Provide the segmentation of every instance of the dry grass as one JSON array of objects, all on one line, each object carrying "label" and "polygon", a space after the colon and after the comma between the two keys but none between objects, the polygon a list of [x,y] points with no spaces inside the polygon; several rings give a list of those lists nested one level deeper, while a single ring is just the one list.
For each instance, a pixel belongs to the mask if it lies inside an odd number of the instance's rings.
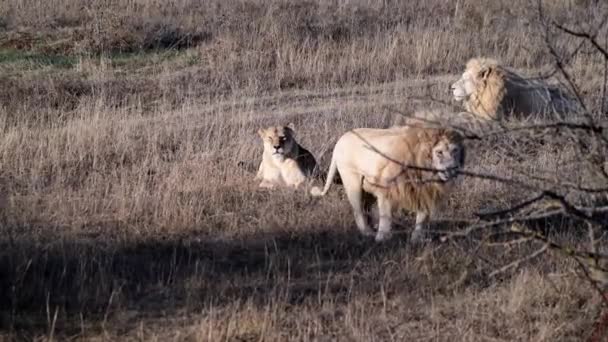
[{"label": "dry grass", "polygon": [[[255,165],[263,149],[255,133],[260,126],[295,122],[298,141],[326,164],[336,136],[353,127],[386,127],[396,120],[388,105],[407,112],[436,105],[428,97],[450,102],[448,86],[470,56],[498,56],[504,63],[533,74],[550,69],[551,64],[529,2],[469,1],[287,1],[275,0],[185,1],[116,0],[93,6],[74,0],[0,0],[0,160],[11,198],[0,240],[0,337],[7,339],[178,340],[229,341],[286,340],[453,340],[542,341],[577,340],[589,335],[601,307],[595,291],[572,271],[575,266],[570,261],[546,255],[498,278],[489,278],[486,272],[534,250],[533,244],[507,248],[485,246],[472,255],[477,244],[470,240],[414,248],[405,239],[413,220],[405,217],[396,240],[380,246],[357,235],[349,207],[340,191],[333,191],[326,200],[314,201],[303,193],[258,191],[250,173],[235,166],[239,160]],[[530,173],[584,179],[596,177],[579,166],[576,152],[556,136],[528,148],[531,154],[523,157],[516,138],[471,146],[470,170],[515,177]],[[526,194],[488,180],[466,179],[438,218],[470,218],[473,212],[503,207],[525,198]],[[550,15],[566,23],[585,21],[591,28],[606,12],[606,6],[592,1],[546,1]],[[570,65],[591,108],[599,105],[602,67],[596,55],[579,54]],[[565,219],[537,223],[557,240],[576,246],[584,242],[572,221]],[[560,51],[571,51],[579,40],[556,36]],[[455,222],[439,222],[434,229],[457,229]]]}]

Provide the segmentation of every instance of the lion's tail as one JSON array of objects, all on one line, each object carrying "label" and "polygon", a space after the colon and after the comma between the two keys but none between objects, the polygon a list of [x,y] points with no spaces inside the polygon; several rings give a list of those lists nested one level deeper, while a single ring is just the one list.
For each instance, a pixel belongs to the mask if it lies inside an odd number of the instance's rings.
[{"label": "lion's tail", "polygon": [[330,188],[336,175],[337,171],[336,155],[333,153],[330,165],[327,176],[326,182],[324,187],[321,191],[321,188],[316,186],[311,188],[310,193],[313,196],[318,197],[326,195]]}]

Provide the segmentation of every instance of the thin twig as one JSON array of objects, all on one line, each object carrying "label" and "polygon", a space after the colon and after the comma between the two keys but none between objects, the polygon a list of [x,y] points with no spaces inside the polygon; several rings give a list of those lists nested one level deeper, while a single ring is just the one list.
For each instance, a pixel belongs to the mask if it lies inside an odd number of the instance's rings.
[{"label": "thin twig", "polygon": [[525,237],[517,239],[507,241],[495,242],[490,242],[486,243],[486,245],[491,246],[498,246],[502,247],[515,245],[519,245],[533,240],[533,238],[529,237]]},{"label": "thin twig", "polygon": [[588,118],[588,122],[592,123],[593,121],[588,111],[577,85],[573,80],[570,74],[565,70],[565,66],[562,59],[557,52],[554,47],[549,38],[549,27],[546,22],[543,9],[541,0],[538,0],[537,3],[538,11],[540,20],[543,25],[545,29],[544,39],[545,43],[551,54],[554,58],[556,66],[568,83],[576,98],[579,104],[583,110],[583,115]]},{"label": "thin twig", "polygon": [[[602,86],[601,107],[601,111],[606,115],[608,115],[608,107],[606,107],[607,88],[608,78],[608,58],[604,58],[604,77]],[[608,33],[606,33],[605,36],[605,45],[608,46]]]},{"label": "thin twig", "polygon": [[604,58],[608,59],[608,51],[601,46],[596,40],[594,34],[593,36],[588,33],[584,32],[578,32],[568,28],[554,21],[552,21],[552,25],[564,32],[577,37],[584,38],[592,44],[604,57]]},{"label": "thin twig", "polygon": [[503,216],[518,211],[539,201],[545,197],[544,191],[538,195],[533,197],[530,199],[515,205],[509,208],[501,210],[484,213],[475,213],[479,218],[484,220],[495,216]]},{"label": "thin twig", "polygon": [[534,252],[523,258],[518,259],[498,269],[493,271],[489,274],[489,277],[494,277],[499,274],[504,272],[512,268],[515,268],[519,266],[523,263],[531,260],[539,256],[547,251],[549,247],[546,243],[541,248]]},{"label": "thin twig", "polygon": [[470,236],[473,232],[501,225],[516,223],[521,222],[526,222],[549,218],[564,213],[563,209],[559,208],[561,209],[552,210],[532,215],[517,217],[513,217],[506,219],[499,220],[477,224],[472,225],[461,231],[447,233],[441,232],[445,234],[441,239],[442,242],[452,239],[458,238],[462,238]]},{"label": "thin twig", "polygon": [[[520,126],[508,127],[502,125],[502,129],[490,131],[482,134],[477,134],[466,128],[461,126],[448,123],[441,122],[437,120],[432,120],[425,118],[419,118],[405,113],[390,106],[385,106],[385,109],[408,118],[413,118],[422,122],[428,123],[452,129],[461,133],[464,133],[466,139],[475,140],[482,140],[491,137],[503,135],[523,131],[533,131],[551,129],[558,129],[562,128],[574,130],[579,130],[587,132],[591,132],[597,134],[603,134],[608,128],[602,125],[591,123],[593,124],[562,121],[538,124],[528,124]],[[497,122],[488,121],[488,123],[492,123],[501,124]],[[408,124],[403,125],[408,127]]]}]

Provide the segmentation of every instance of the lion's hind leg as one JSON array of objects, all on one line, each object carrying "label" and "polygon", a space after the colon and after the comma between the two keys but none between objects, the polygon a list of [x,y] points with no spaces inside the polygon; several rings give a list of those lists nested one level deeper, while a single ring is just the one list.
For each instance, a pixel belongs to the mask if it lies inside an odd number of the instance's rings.
[{"label": "lion's hind leg", "polygon": [[345,172],[342,176],[342,180],[347,197],[352,207],[356,224],[359,230],[363,235],[370,236],[374,235],[376,233],[369,227],[364,213],[363,190],[361,186],[361,175]]}]

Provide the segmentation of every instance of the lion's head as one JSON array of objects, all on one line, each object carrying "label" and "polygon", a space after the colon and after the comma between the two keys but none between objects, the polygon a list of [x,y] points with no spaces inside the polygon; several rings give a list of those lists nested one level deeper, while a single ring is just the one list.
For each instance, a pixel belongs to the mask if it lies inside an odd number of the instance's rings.
[{"label": "lion's head", "polygon": [[269,152],[272,156],[272,157],[282,161],[288,156],[289,156],[296,146],[293,128],[289,126],[271,126],[267,128],[262,128],[257,131],[263,141],[264,146],[264,150]]},{"label": "lion's head", "polygon": [[462,101],[468,99],[474,94],[479,94],[484,92],[488,86],[489,80],[503,77],[503,71],[499,66],[497,61],[489,58],[474,58],[467,62],[465,70],[459,79],[451,85],[453,96],[456,101]]},{"label": "lion's head", "polygon": [[455,100],[463,103],[466,110],[476,114],[486,119],[497,119],[498,112],[502,101],[506,92],[504,81],[505,81],[505,75],[504,71],[494,59],[479,58],[471,59],[467,64],[465,70],[459,79],[451,85],[452,93]]},{"label": "lion's head", "polygon": [[454,178],[458,175],[458,171],[464,166],[465,158],[465,149],[463,145],[462,137],[453,131],[443,133],[433,146],[431,150],[431,165],[433,169],[438,170],[437,174],[441,181],[446,182]]}]

